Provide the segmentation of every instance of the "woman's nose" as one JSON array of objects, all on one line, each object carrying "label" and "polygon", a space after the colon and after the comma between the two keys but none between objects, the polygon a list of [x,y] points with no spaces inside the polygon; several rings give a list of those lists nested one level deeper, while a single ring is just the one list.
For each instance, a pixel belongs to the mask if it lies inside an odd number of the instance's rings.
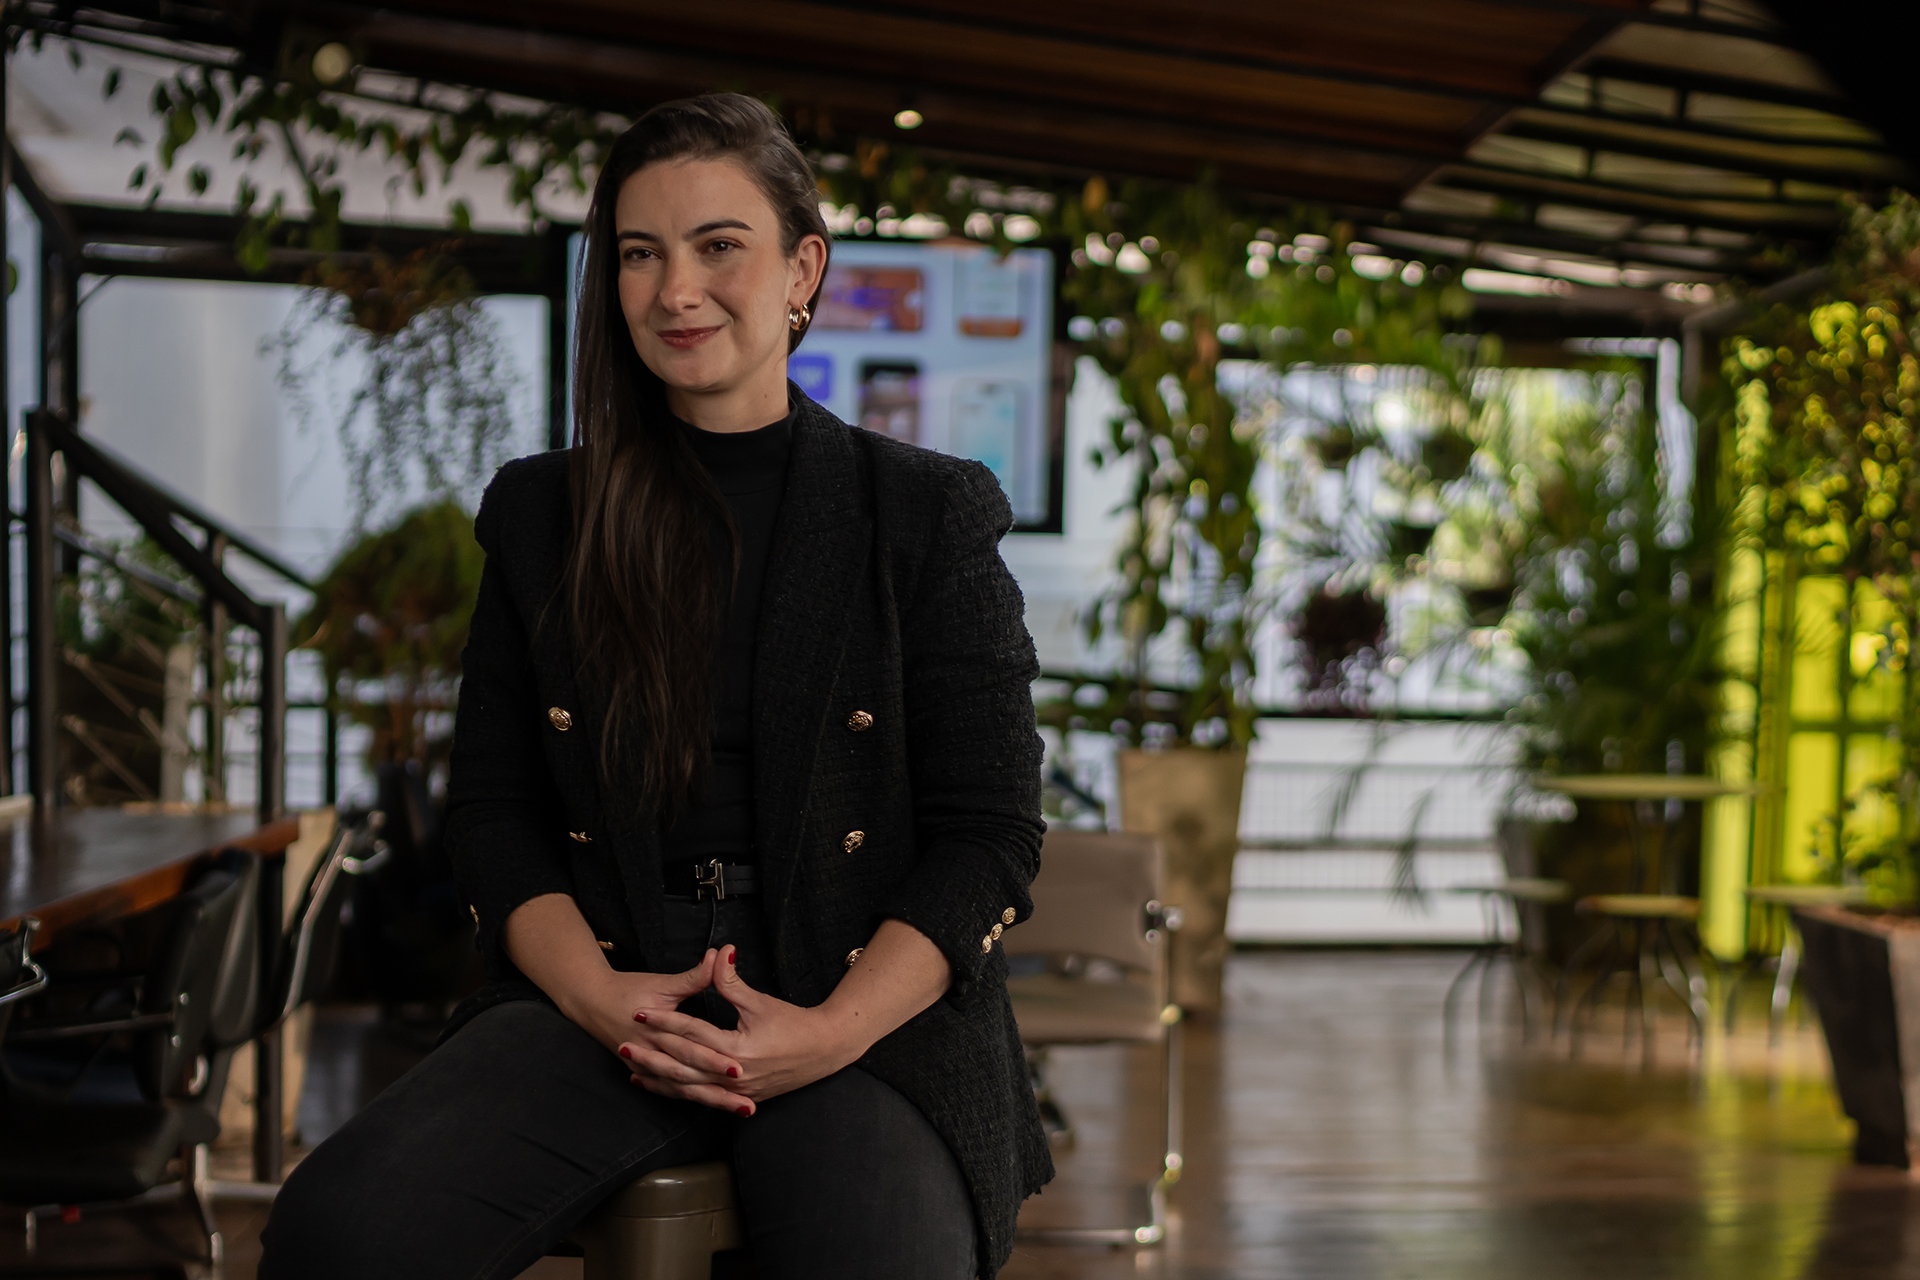
[{"label": "woman's nose", "polygon": [[695,265],[682,258],[670,258],[666,264],[658,297],[660,305],[669,312],[681,312],[698,306],[704,295]]}]

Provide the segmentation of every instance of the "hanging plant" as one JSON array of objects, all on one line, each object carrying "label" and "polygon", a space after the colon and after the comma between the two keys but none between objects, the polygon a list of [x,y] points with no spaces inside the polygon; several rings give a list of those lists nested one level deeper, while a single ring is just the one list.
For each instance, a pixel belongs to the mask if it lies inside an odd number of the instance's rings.
[{"label": "hanging plant", "polygon": [[[377,513],[424,490],[430,498],[470,500],[505,457],[513,426],[514,365],[498,323],[472,294],[470,280],[445,255],[424,250],[398,262],[379,257],[351,266],[327,266],[294,306],[280,330],[262,342],[261,353],[279,358],[276,375],[304,429],[330,418],[348,469],[356,529]],[[325,375],[356,358],[364,367],[359,382],[343,395],[329,395]],[[318,358],[303,359],[316,328],[339,335]]]}]

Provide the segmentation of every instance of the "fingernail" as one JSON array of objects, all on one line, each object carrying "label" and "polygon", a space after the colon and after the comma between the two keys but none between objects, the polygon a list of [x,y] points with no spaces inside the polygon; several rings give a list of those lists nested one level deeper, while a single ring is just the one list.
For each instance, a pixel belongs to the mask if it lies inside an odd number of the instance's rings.
[{"label": "fingernail", "polygon": [[633,1016],[633,1021],[640,1023],[645,1023],[647,1018],[644,1012],[636,1012]]},{"label": "fingernail", "polygon": [[726,963],[731,967],[735,964],[737,953],[737,948],[730,946],[727,953]]},{"label": "fingernail", "polygon": [[620,1056],[626,1059],[632,1059],[632,1054],[628,1046],[624,1045],[619,1046],[617,1051]]},{"label": "fingernail", "polygon": [[739,1078],[741,1073],[737,1067],[729,1067],[727,1073],[730,1078]]},{"label": "fingernail", "polygon": [[749,1117],[753,1114],[751,1108],[744,1106],[737,1108],[737,1114],[744,1118]]}]

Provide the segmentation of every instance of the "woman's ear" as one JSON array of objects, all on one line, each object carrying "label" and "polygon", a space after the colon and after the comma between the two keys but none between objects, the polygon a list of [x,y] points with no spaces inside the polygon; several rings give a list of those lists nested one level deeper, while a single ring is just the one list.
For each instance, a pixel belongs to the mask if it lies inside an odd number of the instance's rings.
[{"label": "woman's ear", "polygon": [[793,271],[788,300],[789,306],[798,308],[810,302],[819,287],[827,259],[827,245],[820,235],[808,235],[798,244],[790,261]]}]

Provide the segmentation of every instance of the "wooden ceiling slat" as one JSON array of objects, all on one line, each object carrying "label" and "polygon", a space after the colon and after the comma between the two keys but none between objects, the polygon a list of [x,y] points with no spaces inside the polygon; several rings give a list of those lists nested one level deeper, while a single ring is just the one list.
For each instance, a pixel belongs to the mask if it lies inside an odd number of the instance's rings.
[{"label": "wooden ceiling slat", "polygon": [[1252,6],[1236,0],[1194,0],[1171,6],[1156,0],[1111,3],[1068,0],[1037,5],[1016,0],[821,0],[805,5],[773,0],[740,0],[713,14],[637,0],[569,0],[541,5],[535,17],[514,0],[414,0],[403,8],[468,21],[488,21],[619,40],[655,40],[653,23],[711,19],[719,52],[774,26],[823,49],[878,36],[886,23],[925,30],[940,51],[962,47],[976,37],[996,44],[1017,38],[1069,43],[1086,58],[1139,52],[1201,66],[1232,65],[1263,73],[1289,74],[1482,100],[1527,101],[1538,88],[1537,67],[1581,27],[1575,17],[1542,13],[1520,20],[1486,0],[1379,0],[1367,6]]},{"label": "wooden ceiling slat", "polygon": [[[1243,163],[1249,152],[1295,155],[1308,172],[1412,180],[1434,163],[1461,154],[1451,141],[1422,140],[1420,135],[1318,136],[1295,126],[1268,130],[1255,122],[1228,123],[1179,117],[1168,111],[1014,97],[1010,94],[970,95],[940,88],[922,90],[914,100],[928,121],[911,139],[931,145],[958,143],[971,121],[994,120],[1002,130],[1019,121],[1021,131],[1104,144],[1109,148],[1152,147],[1151,138],[1164,138],[1167,150],[1186,159],[1185,176],[1192,176],[1209,161]],[[739,64],[550,35],[529,35],[517,44],[512,61],[504,61],[488,30],[394,16],[377,19],[360,30],[384,65],[407,74],[444,74],[455,66],[487,68],[495,79],[511,75],[514,87],[537,94],[602,85],[613,87],[641,82],[660,88],[664,96],[739,75]],[[900,99],[892,88],[863,77],[834,75],[795,63],[758,71],[756,86],[832,113],[837,128],[863,126],[888,134]]]},{"label": "wooden ceiling slat", "polygon": [[[1471,139],[1484,102],[1194,62],[1160,54],[1090,50],[1059,39],[995,38],[929,23],[875,18],[823,41],[823,5],[789,2],[759,3],[753,21],[742,25],[732,8],[714,16],[661,0],[630,0],[636,19],[635,36],[617,41],[554,32],[530,33],[512,43],[515,56],[550,61],[549,48],[569,48],[588,58],[623,48],[685,53],[731,73],[730,80],[758,85],[790,81],[796,71],[844,73],[903,97],[930,88],[1041,96],[1126,112],[1147,101],[1160,110],[1237,126],[1282,120],[1302,132],[1379,144],[1405,138],[1407,144],[1454,154]],[[384,47],[430,51],[437,43],[457,48],[461,57],[483,54],[486,43],[502,38],[492,27],[381,10],[367,16],[354,31],[359,38]]]}]

